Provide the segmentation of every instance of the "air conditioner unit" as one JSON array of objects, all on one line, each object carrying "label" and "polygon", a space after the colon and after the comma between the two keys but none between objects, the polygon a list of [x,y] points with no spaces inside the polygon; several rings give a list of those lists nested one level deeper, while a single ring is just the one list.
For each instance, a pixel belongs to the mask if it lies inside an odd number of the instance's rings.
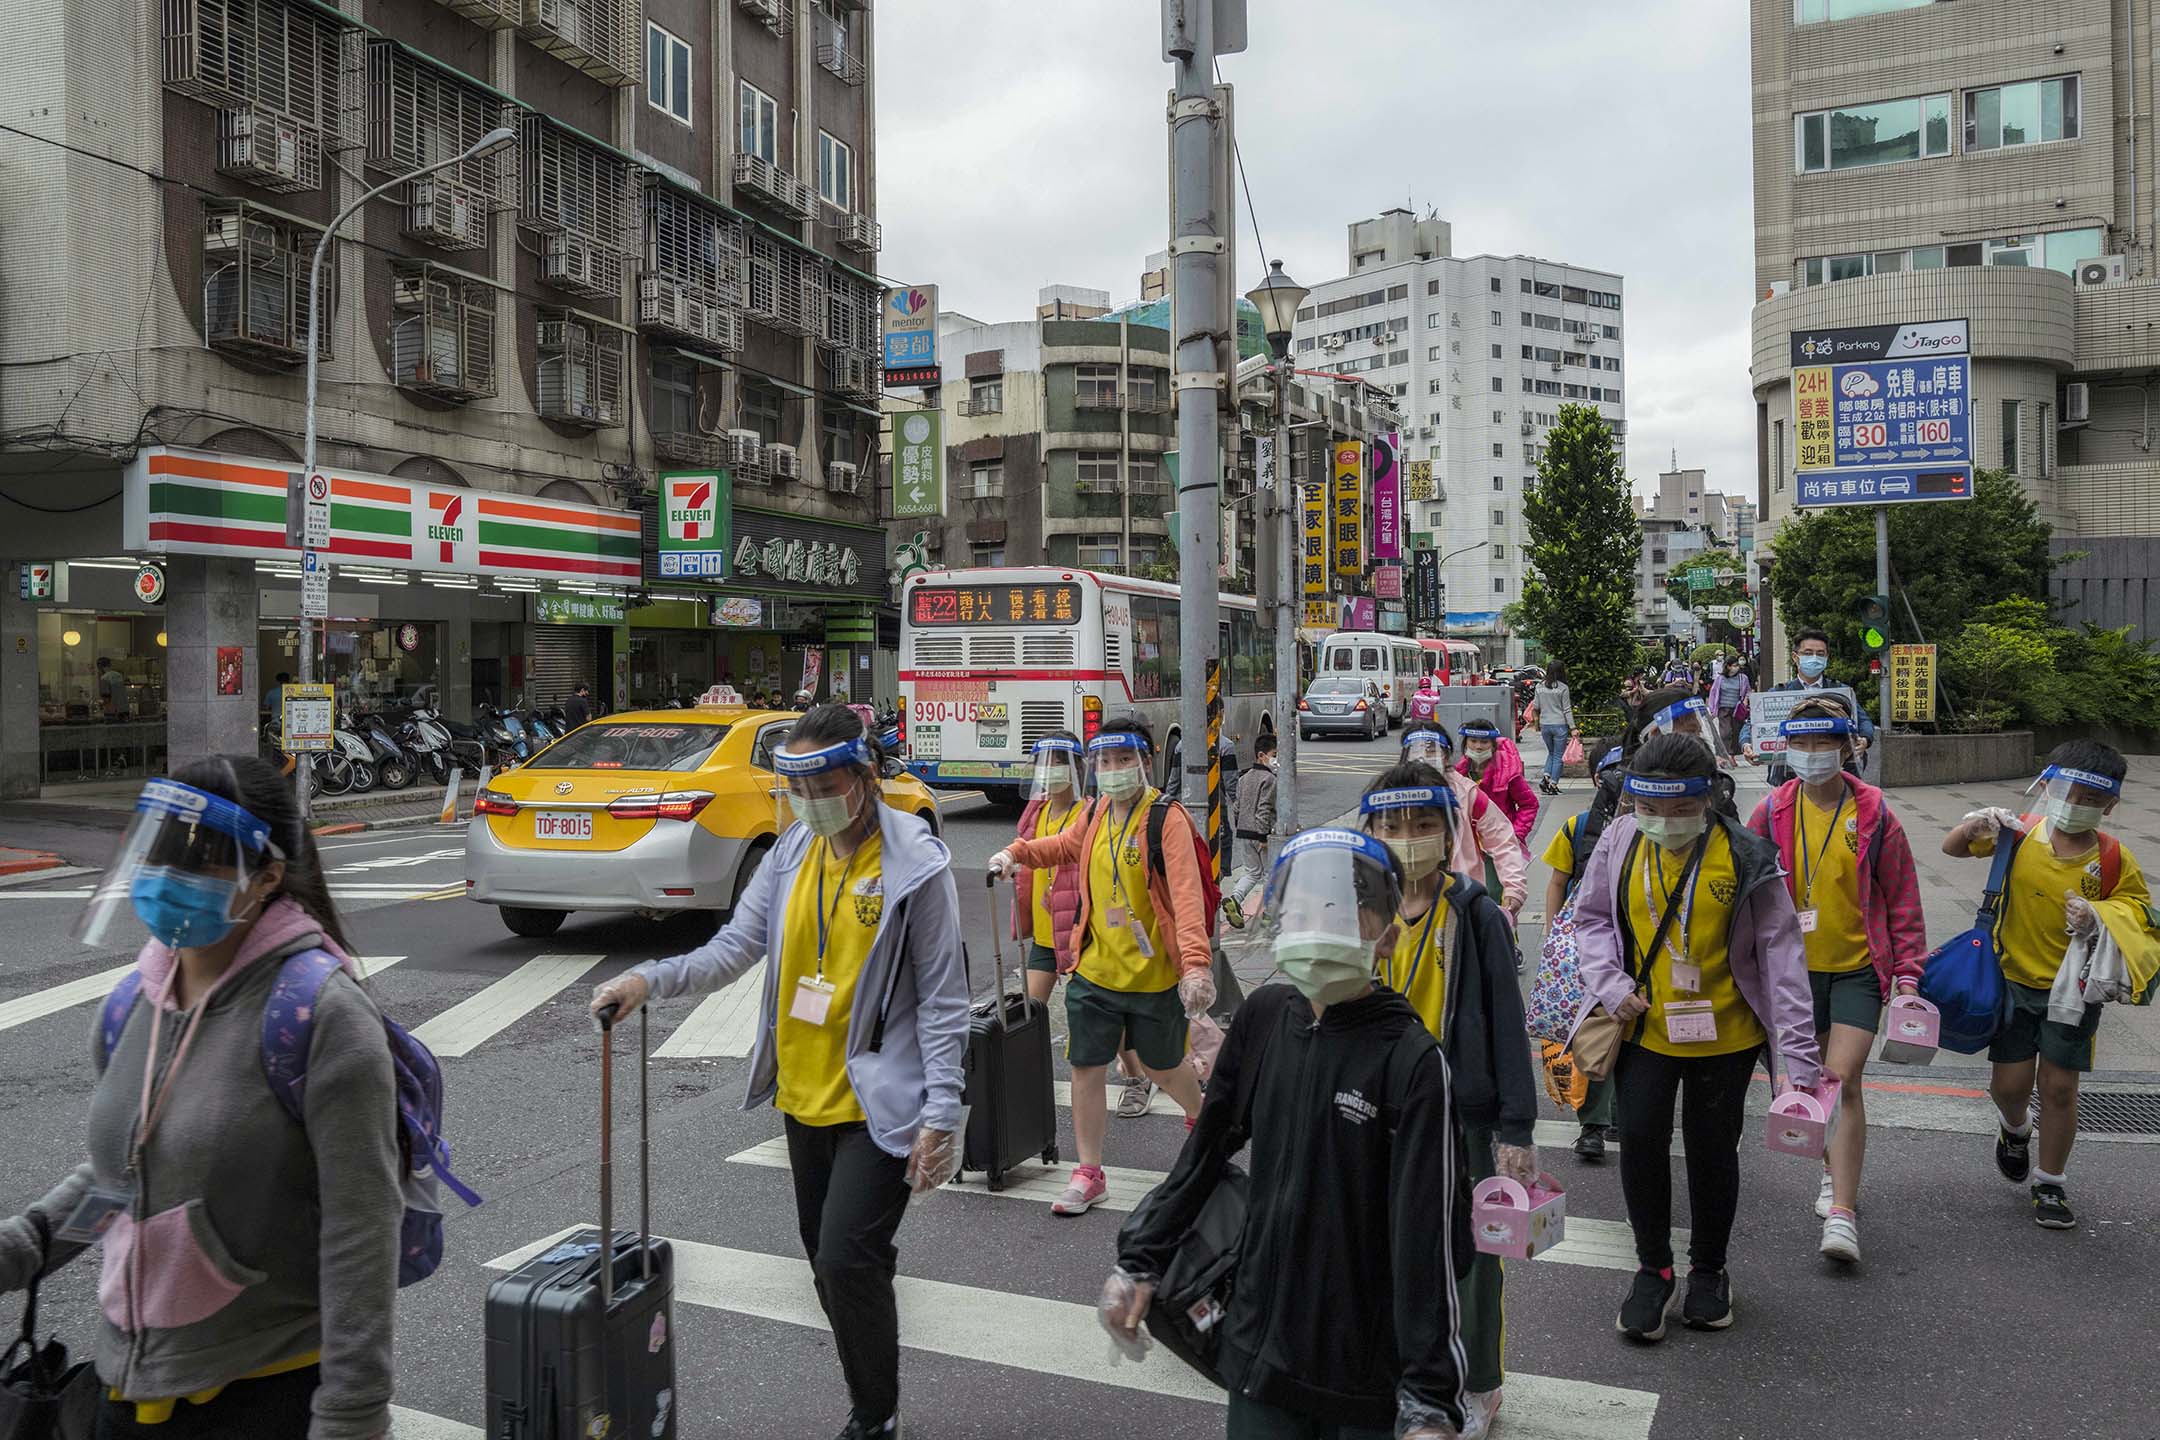
[{"label": "air conditioner unit", "polygon": [[858,466],[847,462],[831,462],[826,468],[828,490],[832,492],[851,495],[859,494],[860,485]]},{"label": "air conditioner unit", "polygon": [[269,190],[284,191],[315,189],[320,185],[321,137],[293,122],[243,107],[221,111],[219,125],[219,171]]},{"label": "air conditioner unit", "polygon": [[2075,276],[2076,284],[2081,288],[2096,288],[2126,283],[2129,278],[2127,256],[2116,254],[2078,262]]},{"label": "air conditioner unit", "polygon": [[1344,341],[1338,336],[1329,336],[1320,340],[1319,347],[1324,353],[1337,354],[1343,349]]},{"label": "air conditioner unit", "polygon": [[2090,385],[2085,382],[2069,382],[2064,386],[2063,419],[2064,425],[2082,425],[2088,423],[2090,418]]},{"label": "air conditioner unit", "polygon": [[757,430],[735,429],[726,433],[726,450],[729,464],[736,480],[763,484],[767,477],[762,440]]},{"label": "air conditioner unit", "polygon": [[649,274],[640,277],[638,318],[641,325],[653,325],[678,330],[686,328],[686,298],[683,286],[669,277]]},{"label": "air conditioner unit", "polygon": [[434,178],[414,182],[405,218],[404,233],[431,242],[442,248],[473,248],[485,243],[485,212],[469,194],[448,183]]},{"label": "air conditioner unit", "polygon": [[801,475],[800,457],[795,447],[782,444],[774,444],[766,447],[765,456],[767,467],[776,479],[799,479]]},{"label": "air conditioner unit", "polygon": [[594,256],[583,240],[566,234],[548,236],[543,261],[543,278],[556,286],[586,288],[594,284]]},{"label": "air conditioner unit", "polygon": [[841,227],[840,240],[843,245],[862,252],[875,254],[881,247],[881,228],[877,222],[867,215],[849,214]]},{"label": "air conditioner unit", "polygon": [[537,347],[543,350],[562,351],[569,349],[573,336],[573,328],[569,321],[540,321],[537,326]]}]

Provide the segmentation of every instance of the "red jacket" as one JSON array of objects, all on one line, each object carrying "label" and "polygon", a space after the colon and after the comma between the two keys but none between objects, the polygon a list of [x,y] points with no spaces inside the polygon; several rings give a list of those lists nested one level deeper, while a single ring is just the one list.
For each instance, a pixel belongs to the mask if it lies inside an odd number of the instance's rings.
[{"label": "red jacket", "polygon": [[[1479,787],[1511,822],[1518,840],[1527,849],[1529,837],[1535,825],[1539,804],[1535,791],[1526,780],[1524,766],[1518,749],[1512,741],[1502,738],[1496,741],[1494,755],[1476,779]],[[1469,771],[1467,758],[1457,762],[1456,770],[1467,775]]]},{"label": "red jacket", "polygon": [[[1843,778],[1853,801],[1859,845],[1856,859],[1860,908],[1865,918],[1870,955],[1886,1001],[1897,978],[1920,979],[1929,951],[1917,874],[1907,835],[1879,789],[1844,773]],[[1758,804],[1749,822],[1750,829],[1777,844],[1789,893],[1798,901],[1799,870],[1795,860],[1796,809],[1802,782],[1796,779],[1787,782]]]},{"label": "red jacket", "polygon": [[[1054,947],[1061,974],[1072,968],[1073,923],[1078,913],[1083,866],[1077,865],[1053,866],[1051,884],[1044,901],[1052,920]],[[1032,939],[1032,869],[1016,862],[1015,884],[1010,933],[1013,938],[1024,942]],[[1018,839],[1033,839],[1040,814],[1046,803],[1046,797],[1037,794],[1028,801],[1017,824]]]}]

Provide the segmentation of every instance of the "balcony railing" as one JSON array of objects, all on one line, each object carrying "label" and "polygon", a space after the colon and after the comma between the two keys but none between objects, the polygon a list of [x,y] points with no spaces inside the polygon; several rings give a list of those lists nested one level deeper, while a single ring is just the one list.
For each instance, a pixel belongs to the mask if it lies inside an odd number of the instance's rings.
[{"label": "balcony railing", "polygon": [[827,42],[819,45],[816,54],[818,64],[850,86],[860,87],[866,79],[866,68],[861,56],[844,43]]},{"label": "balcony railing", "polygon": [[1002,393],[978,397],[970,396],[962,399],[958,406],[958,414],[971,418],[1002,414],[1005,408]]}]

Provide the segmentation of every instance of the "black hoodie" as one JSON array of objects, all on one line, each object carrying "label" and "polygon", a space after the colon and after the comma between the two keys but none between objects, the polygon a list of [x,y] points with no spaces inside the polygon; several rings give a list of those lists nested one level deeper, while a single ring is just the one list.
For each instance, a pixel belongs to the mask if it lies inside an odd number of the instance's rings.
[{"label": "black hoodie", "polygon": [[1456,1274],[1472,1258],[1468,1179],[1452,1104],[1448,1064],[1408,1001],[1386,989],[1328,1008],[1317,1023],[1303,995],[1279,983],[1256,990],[1237,1012],[1216,1062],[1205,1104],[1174,1168],[1121,1239],[1120,1266],[1136,1276],[1160,1277],[1232,1158],[1249,1138],[1237,1105],[1242,1072],[1258,1067],[1250,1083],[1250,1204],[1235,1290],[1223,1322],[1221,1371],[1238,1393],[1321,1420],[1378,1429],[1395,1425],[1399,1390],[1463,1425],[1465,1356],[1460,1343]]},{"label": "black hoodie", "polygon": [[1524,1147],[1533,1145],[1538,1090],[1515,968],[1515,944],[1508,917],[1476,880],[1450,873],[1445,892],[1454,944],[1449,952],[1440,1037],[1449,1062],[1455,1105],[1463,1125],[1494,1130],[1498,1143]]}]

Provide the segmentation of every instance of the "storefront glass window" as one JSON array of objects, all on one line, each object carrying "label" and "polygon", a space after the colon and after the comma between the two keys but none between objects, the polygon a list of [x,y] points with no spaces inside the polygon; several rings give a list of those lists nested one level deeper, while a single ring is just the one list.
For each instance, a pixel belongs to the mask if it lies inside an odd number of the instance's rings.
[{"label": "storefront glass window", "polygon": [[40,737],[45,779],[133,778],[162,767],[165,747],[165,637],[163,617],[155,615],[103,615],[81,611],[43,610],[37,618]]},{"label": "storefront glass window", "polygon": [[[316,679],[334,685],[340,714],[409,708],[417,704],[439,703],[441,680],[437,622],[403,622],[387,619],[331,619],[322,625]],[[297,628],[264,629],[259,636],[265,707],[279,671],[299,676]]]}]

